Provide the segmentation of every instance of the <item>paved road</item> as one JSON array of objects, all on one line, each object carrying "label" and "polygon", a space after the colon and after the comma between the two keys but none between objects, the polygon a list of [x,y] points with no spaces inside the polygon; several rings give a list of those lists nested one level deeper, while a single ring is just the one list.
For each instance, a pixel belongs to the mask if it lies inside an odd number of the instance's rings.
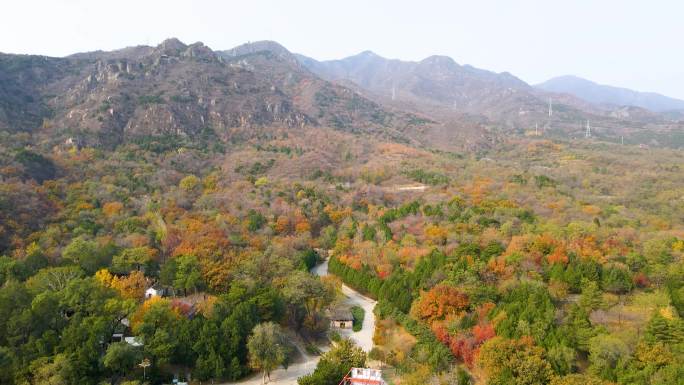
[{"label": "paved road", "polygon": [[[355,333],[349,329],[340,331],[341,336],[349,338],[356,342],[364,351],[369,352],[373,346],[372,338],[374,333],[375,323],[375,317],[373,310],[377,302],[369,298],[364,296],[347,286],[343,284],[342,289],[343,294],[347,297],[345,303],[350,306],[359,305],[365,310],[365,315],[361,331]],[[328,260],[326,260],[312,269],[313,273],[320,276],[324,276],[328,274]]]},{"label": "paved road", "polygon": [[[271,380],[268,384],[296,385],[299,377],[313,372],[320,357],[308,355],[302,347],[302,342],[296,337],[292,335],[292,341],[300,355],[294,363],[291,363],[287,370],[280,368],[272,372],[270,376]],[[222,385],[262,385],[262,373],[260,372],[251,375],[237,382],[233,382],[223,383]]]}]

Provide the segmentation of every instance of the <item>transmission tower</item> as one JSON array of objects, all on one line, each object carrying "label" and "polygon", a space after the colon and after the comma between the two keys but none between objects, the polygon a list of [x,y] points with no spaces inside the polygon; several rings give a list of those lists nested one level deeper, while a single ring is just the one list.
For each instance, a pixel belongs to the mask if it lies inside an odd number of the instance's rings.
[{"label": "transmission tower", "polygon": [[585,138],[590,138],[591,136],[591,128],[589,120],[588,121],[587,119],[586,124]]}]

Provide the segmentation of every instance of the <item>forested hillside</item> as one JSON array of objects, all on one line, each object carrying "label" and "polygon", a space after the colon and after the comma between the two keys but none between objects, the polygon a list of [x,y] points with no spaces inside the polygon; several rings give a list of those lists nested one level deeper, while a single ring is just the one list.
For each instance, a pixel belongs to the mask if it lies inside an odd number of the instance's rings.
[{"label": "forested hillside", "polygon": [[[82,54],[60,59],[0,56],[0,242],[0,384],[164,384],[176,379],[199,383],[268,379],[274,371],[309,362],[300,385],[337,385],[352,365],[382,367],[387,383],[408,385],[437,384],[640,384],[681,384],[684,370],[684,159],[682,151],[598,136],[580,139],[507,129],[505,124],[484,123],[456,132],[438,116],[383,104],[372,96],[317,77],[284,51],[242,48],[218,54],[201,45],[169,40],[158,46]],[[371,350],[366,352],[329,325],[333,314],[346,303],[344,291],[351,288],[377,301]],[[363,323],[364,309],[349,309],[356,329]],[[311,270],[326,259],[329,276],[317,276]],[[436,132],[446,138],[442,141],[425,137]],[[652,140],[657,131],[639,131]]]}]

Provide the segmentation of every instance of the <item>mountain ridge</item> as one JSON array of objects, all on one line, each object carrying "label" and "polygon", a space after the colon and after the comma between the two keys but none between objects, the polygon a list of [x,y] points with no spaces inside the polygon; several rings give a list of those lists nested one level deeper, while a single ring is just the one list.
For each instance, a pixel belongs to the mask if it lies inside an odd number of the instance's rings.
[{"label": "mountain ridge", "polygon": [[663,112],[684,109],[684,100],[682,100],[653,92],[644,92],[622,87],[600,84],[590,80],[573,75],[563,75],[548,80],[534,86],[540,89],[547,91],[570,94],[594,104],[611,106],[615,107],[630,106],[645,108],[654,112]]},{"label": "mountain ridge", "polygon": [[[404,61],[397,59],[386,59],[370,51],[364,51],[358,54],[335,60],[319,61],[303,55],[297,55],[298,61],[310,70],[325,79],[338,82],[350,81],[371,92],[387,103],[400,103],[416,110],[450,121],[473,117],[487,121],[489,126],[498,126],[506,130],[520,130],[540,124],[548,124],[548,95],[540,95],[540,91],[508,72],[497,73],[467,65],[458,64],[453,58],[443,55],[431,55],[419,61]],[[566,126],[560,130],[574,129],[578,120],[601,120],[603,111],[586,107],[586,103],[564,95],[562,101],[565,106],[557,111],[555,124],[560,123]]]},{"label": "mountain ridge", "polygon": [[286,55],[264,56],[263,50],[238,56],[212,50],[201,42],[186,44],[172,37],[154,47],[138,46],[111,51],[98,51],[76,54],[61,58],[1,54],[0,59],[0,129],[40,132],[48,140],[63,140],[74,136],[86,143],[114,146],[136,136],[163,135],[199,136],[209,132],[225,141],[257,135],[267,127],[278,129],[324,126],[339,130],[390,137],[402,141],[409,140],[400,130],[419,123],[409,115],[387,109],[352,90],[321,80]]},{"label": "mountain ridge", "polygon": [[[624,134],[682,128],[674,112],[670,118],[636,107],[607,107],[593,104],[570,94],[550,92],[532,86],[508,72],[498,73],[461,64],[446,55],[431,55],[419,61],[388,59],[368,50],[343,59],[322,61],[291,52],[275,41],[250,42],[225,50],[213,50],[200,42],[186,44],[174,37],[153,46],[133,46],[115,50],[78,53],[61,58],[27,55],[0,54],[0,129],[37,132],[47,141],[56,142],[76,138],[79,143],[114,146],[139,137],[170,135],[192,138],[211,136],[224,141],[239,141],[290,129],[321,127],[406,143],[414,143],[443,149],[486,146],[511,135],[543,134],[567,138],[583,137],[585,122],[592,121],[595,136],[617,140]],[[553,107],[553,115],[549,114],[550,103]]]}]

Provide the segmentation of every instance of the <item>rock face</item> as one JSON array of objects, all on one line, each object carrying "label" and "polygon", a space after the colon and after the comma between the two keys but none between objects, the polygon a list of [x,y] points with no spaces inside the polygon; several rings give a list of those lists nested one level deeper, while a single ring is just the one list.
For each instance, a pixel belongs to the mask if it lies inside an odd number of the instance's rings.
[{"label": "rock face", "polygon": [[283,129],[323,125],[342,130],[365,132],[378,135],[403,136],[395,129],[413,124],[410,115],[391,112],[351,90],[322,80],[304,68],[283,47],[280,54],[258,50],[247,51],[233,50],[233,54],[215,52],[201,43],[187,45],[176,39],[167,39],[156,47],[139,46],[110,52],[94,52],[78,54],[63,58],[10,55],[0,55],[0,128],[13,131],[20,130],[34,131],[58,142],[73,137],[87,144],[113,146],[133,138],[154,135],[178,135],[192,138],[209,133],[223,140],[233,140],[252,136],[270,128]]},{"label": "rock face", "polygon": [[[75,54],[64,58],[0,54],[0,130],[33,132],[49,144],[63,143],[70,138],[81,145],[112,146],[152,136],[178,136],[190,139],[209,138],[225,141],[239,141],[255,137],[270,137],[283,131],[308,127],[323,127],[395,141],[421,144],[442,149],[479,149],[538,126],[547,132],[566,137],[583,137],[585,121],[591,120],[597,136],[616,137],[641,130],[670,130],[682,128],[674,123],[662,123],[662,117],[636,108],[612,110],[586,102],[567,94],[554,94],[532,87],[509,73],[495,73],[460,64],[445,56],[432,56],[418,62],[385,59],[369,51],[345,59],[320,62],[304,56],[293,54],[277,43],[268,41],[245,44],[226,51],[213,51],[202,43],[186,44],[176,39],[167,39],[157,46],[136,46],[108,52],[99,51]],[[548,101],[553,98],[553,117],[548,115]],[[679,119],[680,115],[674,113],[670,119]]]}]

